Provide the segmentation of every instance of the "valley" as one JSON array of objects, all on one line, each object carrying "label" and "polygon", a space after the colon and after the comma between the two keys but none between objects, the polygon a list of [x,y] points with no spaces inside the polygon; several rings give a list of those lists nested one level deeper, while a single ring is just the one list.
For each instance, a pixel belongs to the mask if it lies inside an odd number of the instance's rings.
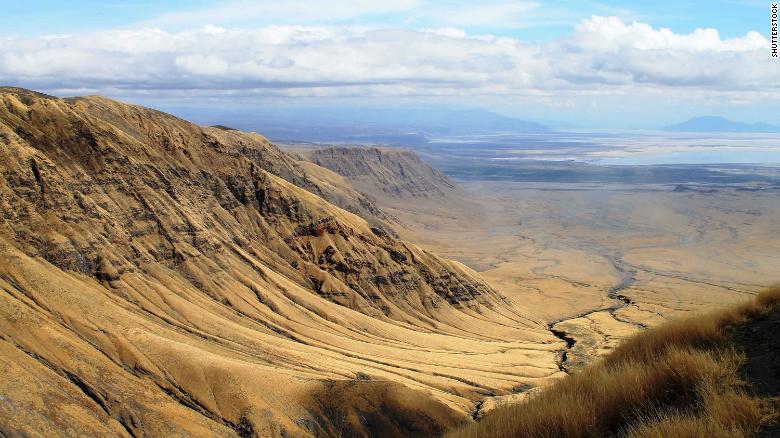
[{"label": "valley", "polygon": [[482,417],[505,402],[522,399],[611,351],[625,336],[673,317],[741,300],[772,282],[777,261],[778,203],[771,170],[755,183],[743,177],[737,183],[629,184],[451,178],[430,166],[415,153],[398,148],[279,147],[258,134],[223,127],[202,127],[160,112],[99,97],[62,99],[18,88],[0,88],[0,370],[7,378],[0,383],[0,432],[5,435],[54,434],[66,436],[361,436],[379,428],[394,436],[432,436]]},{"label": "valley", "polygon": [[[396,220],[398,234],[431,250],[464,263],[482,275],[490,285],[528,313],[543,320],[554,334],[569,345],[564,356],[557,358],[562,371],[576,371],[612,350],[628,335],[663,322],[746,299],[776,281],[776,267],[780,261],[778,242],[780,226],[775,219],[780,213],[780,192],[759,173],[758,177],[736,174],[736,181],[717,185],[708,182],[623,184],[604,182],[535,182],[482,179],[478,176],[454,180],[452,187],[426,197],[400,197],[377,191],[364,181],[366,175],[351,178]],[[488,410],[500,402],[522,399],[526,394],[500,395],[485,406]],[[763,175],[773,175],[771,167],[763,171]]]},{"label": "valley", "polygon": [[[62,99],[17,88],[0,89],[0,357],[0,416],[3,435],[126,436],[294,436],[362,434],[371,426],[360,418],[372,418],[403,435],[430,436],[465,421],[484,396],[506,395],[562,374],[555,360],[565,346],[540,319],[515,306],[466,265],[445,259],[395,235],[389,223],[393,218],[335,172],[294,159],[261,136],[223,128],[203,128],[166,114],[98,97]],[[420,403],[410,412],[409,399]],[[432,172],[422,166],[420,176]]]},{"label": "valley", "polygon": [[400,1],[242,0],[159,1],[3,2],[0,31],[0,438],[668,438],[744,438],[780,432],[780,363],[776,329],[780,328],[780,80],[775,63],[777,7],[760,2],[726,0],[706,6],[687,2]]}]

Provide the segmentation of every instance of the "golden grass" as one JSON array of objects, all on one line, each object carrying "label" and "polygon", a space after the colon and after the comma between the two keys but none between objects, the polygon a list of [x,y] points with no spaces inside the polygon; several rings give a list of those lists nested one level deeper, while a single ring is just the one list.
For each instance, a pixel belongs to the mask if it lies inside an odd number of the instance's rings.
[{"label": "golden grass", "polygon": [[725,309],[690,318],[670,322],[657,328],[636,334],[598,363],[557,383],[525,402],[496,409],[479,422],[446,434],[448,438],[505,437],[587,437],[616,435],[634,437],[739,437],[751,435],[766,417],[760,400],[753,398],[744,391],[746,384],[738,374],[745,358],[729,344],[728,327],[743,324],[775,307],[780,301],[780,287],[763,292],[747,302]]}]

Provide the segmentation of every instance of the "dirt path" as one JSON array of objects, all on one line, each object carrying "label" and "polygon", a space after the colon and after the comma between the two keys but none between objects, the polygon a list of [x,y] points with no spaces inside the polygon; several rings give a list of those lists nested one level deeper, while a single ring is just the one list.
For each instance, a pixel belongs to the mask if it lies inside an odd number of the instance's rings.
[{"label": "dirt path", "polygon": [[[770,400],[776,408],[780,407],[780,307],[777,307],[773,312],[736,329],[733,335],[734,341],[738,348],[744,351],[747,357],[747,363],[743,370],[744,377],[750,383],[752,391],[758,396]],[[763,437],[780,437],[780,420],[776,419],[775,421],[765,426],[757,436]]]}]

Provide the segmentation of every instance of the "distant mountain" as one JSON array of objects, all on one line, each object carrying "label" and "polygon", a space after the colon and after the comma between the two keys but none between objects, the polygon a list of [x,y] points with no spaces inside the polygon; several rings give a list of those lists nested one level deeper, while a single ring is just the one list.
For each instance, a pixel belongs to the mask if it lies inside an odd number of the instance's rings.
[{"label": "distant mountain", "polygon": [[764,123],[745,123],[733,121],[719,116],[701,116],[692,118],[684,122],[666,127],[663,130],[681,132],[780,132],[780,127]]},{"label": "distant mountain", "polygon": [[540,123],[512,118],[494,113],[484,109],[467,109],[450,111],[442,110],[429,112],[416,120],[409,120],[412,124],[416,123],[423,127],[445,129],[451,133],[464,134],[507,131],[512,132],[547,132],[552,131],[549,127]]},{"label": "distant mountain", "polygon": [[264,108],[220,111],[219,109],[169,108],[171,112],[205,125],[227,125],[238,129],[260,132],[274,141],[297,141],[367,143],[413,146],[427,143],[429,138],[456,135],[465,135],[510,132],[534,133],[552,131],[544,124],[503,116],[481,108],[411,107],[401,106],[381,108],[320,108],[316,107],[282,108]]},{"label": "distant mountain", "polygon": [[545,126],[553,130],[571,130],[583,128],[583,126],[579,124],[563,120],[534,118],[532,121]]}]

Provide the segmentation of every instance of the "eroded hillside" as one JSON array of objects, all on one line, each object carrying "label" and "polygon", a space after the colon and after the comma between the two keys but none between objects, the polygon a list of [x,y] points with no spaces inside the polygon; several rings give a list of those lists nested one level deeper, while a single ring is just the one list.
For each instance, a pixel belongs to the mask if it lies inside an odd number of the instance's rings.
[{"label": "eroded hillside", "polygon": [[304,158],[319,166],[329,169],[357,184],[361,191],[375,195],[402,198],[416,198],[443,197],[452,192],[455,185],[442,174],[421,161],[416,153],[402,149],[371,147],[328,147],[301,152]]},{"label": "eroded hillside", "polygon": [[[202,128],[165,114],[96,97],[63,100],[23,90],[0,89],[0,361],[0,432],[9,436],[18,433],[73,436],[292,436],[363,431],[365,418],[383,419],[386,428],[401,434],[431,434],[465,419],[475,402],[487,394],[505,394],[560,374],[556,361],[563,346],[540,321],[528,316],[464,265],[441,258],[395,236],[382,225],[388,216],[359,191],[335,181],[324,169],[298,163],[259,135],[217,128]],[[415,400],[413,422],[408,419],[410,408],[398,400]]]}]

